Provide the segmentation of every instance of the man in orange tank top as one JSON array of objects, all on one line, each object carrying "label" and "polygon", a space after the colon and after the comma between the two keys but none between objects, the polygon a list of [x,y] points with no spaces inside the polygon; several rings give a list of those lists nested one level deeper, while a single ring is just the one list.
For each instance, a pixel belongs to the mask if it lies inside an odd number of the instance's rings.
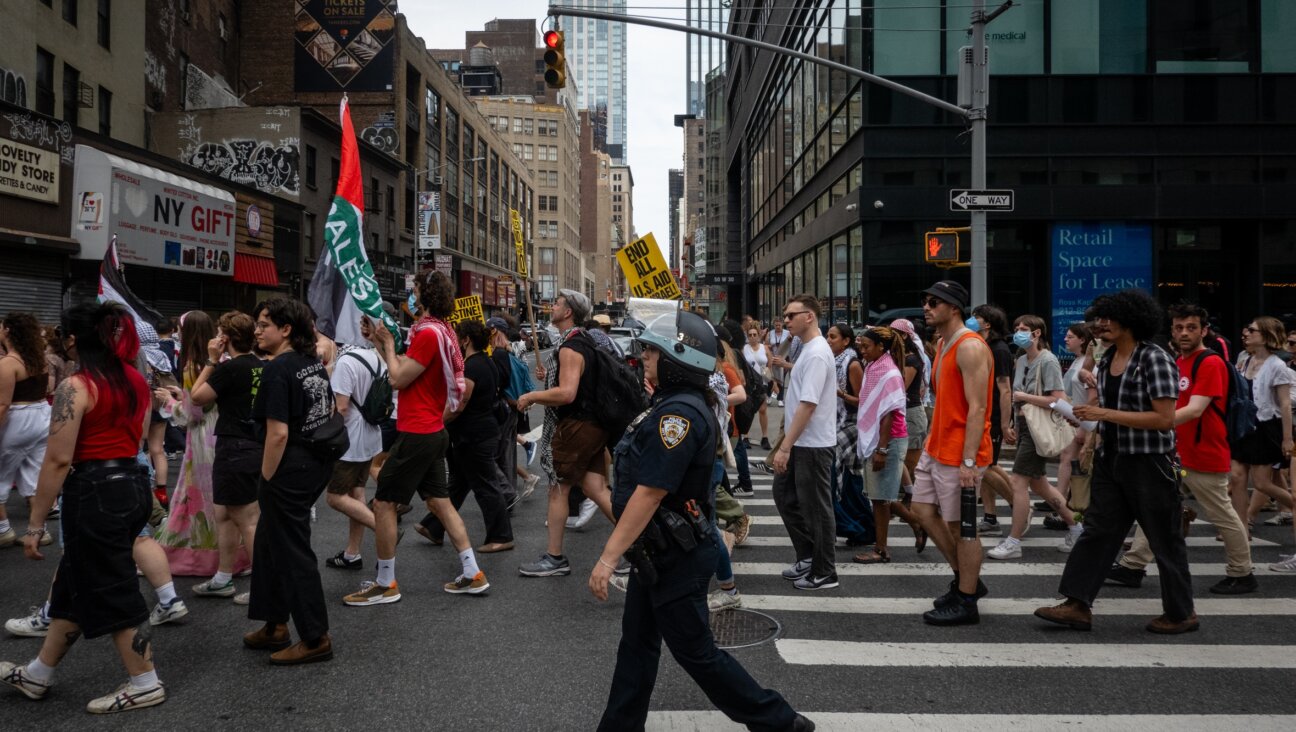
[{"label": "man in orange tank top", "polygon": [[988,592],[979,577],[983,555],[976,527],[976,495],[983,472],[992,460],[989,408],[994,379],[992,353],[982,338],[963,326],[970,300],[965,286],[947,279],[925,290],[923,304],[925,321],[940,337],[937,357],[933,363],[933,384],[935,399],[928,439],[915,471],[912,510],[955,573],[948,591],[934,601],[934,609],[923,614],[925,622],[935,625],[958,625],[979,623],[977,601]]}]

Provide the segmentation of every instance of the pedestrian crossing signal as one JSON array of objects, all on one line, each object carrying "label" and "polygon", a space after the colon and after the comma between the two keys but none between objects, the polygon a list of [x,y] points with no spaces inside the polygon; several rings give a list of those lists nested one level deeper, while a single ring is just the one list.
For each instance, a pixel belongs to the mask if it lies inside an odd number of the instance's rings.
[{"label": "pedestrian crossing signal", "polygon": [[959,240],[957,232],[937,231],[925,233],[925,243],[924,248],[925,260],[930,263],[957,263],[959,259]]},{"label": "pedestrian crossing signal", "polygon": [[546,50],[543,55],[543,59],[546,66],[544,77],[547,86],[554,89],[564,88],[566,75],[565,62],[564,34],[556,29],[545,32],[543,38]]}]

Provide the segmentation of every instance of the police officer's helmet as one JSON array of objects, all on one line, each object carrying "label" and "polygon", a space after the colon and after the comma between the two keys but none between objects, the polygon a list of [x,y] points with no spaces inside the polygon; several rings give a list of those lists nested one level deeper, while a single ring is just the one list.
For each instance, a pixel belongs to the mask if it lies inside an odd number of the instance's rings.
[{"label": "police officer's helmet", "polygon": [[718,344],[715,331],[710,322],[701,316],[687,311],[679,311],[675,313],[661,315],[651,321],[636,339],[641,343],[656,348],[666,360],[692,374],[708,376],[715,370]]}]

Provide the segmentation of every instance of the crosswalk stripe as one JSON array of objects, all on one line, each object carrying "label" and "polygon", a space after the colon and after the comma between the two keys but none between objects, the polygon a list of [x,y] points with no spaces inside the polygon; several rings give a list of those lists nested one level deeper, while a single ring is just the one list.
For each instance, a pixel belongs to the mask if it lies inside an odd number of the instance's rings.
[{"label": "crosswalk stripe", "polygon": [[[927,597],[828,597],[804,594],[798,595],[742,595],[743,607],[757,610],[875,615],[915,615],[932,609],[932,599]],[[1202,616],[1279,616],[1296,614],[1296,598],[1194,598],[1195,611]],[[1099,598],[1094,605],[1094,612],[1101,615],[1133,615],[1154,617],[1164,612],[1160,598]],[[999,598],[987,597],[977,602],[980,612],[996,615],[1031,615],[1038,607],[1057,605],[1057,598]]]},{"label": "crosswalk stripe", "polygon": [[[817,724],[817,732],[856,732],[876,729],[891,732],[925,732],[942,729],[957,729],[966,732],[1001,732],[1005,730],[1046,729],[1081,729],[1087,732],[1127,732],[1134,729],[1144,732],[1216,732],[1223,729],[1244,729],[1250,732],[1286,732],[1291,729],[1292,717],[1288,715],[1028,715],[968,714],[903,714],[828,712],[801,712]],[[719,711],[651,711],[648,716],[646,729],[653,732],[738,732],[747,728],[732,721]]]},{"label": "crosswalk stripe", "polygon": [[[942,560],[923,563],[906,563],[900,562],[867,565],[851,563],[837,563],[834,569],[839,576],[932,576],[949,577],[951,570]],[[1060,576],[1065,564],[1065,556],[1058,552],[1059,562],[986,562],[981,569],[981,576]],[[754,562],[737,562],[732,565],[736,576],[763,576],[778,575],[791,564],[782,562],[767,563]],[[1221,576],[1225,574],[1226,564],[1218,563],[1190,564],[1190,573],[1194,576]],[[1146,568],[1148,576],[1157,576],[1157,567],[1153,564]],[[1272,573],[1266,579],[1296,576]]]},{"label": "crosswalk stripe", "polygon": [[[775,514],[771,515],[752,515],[753,525],[777,525],[781,526],[783,522],[780,516]],[[1044,517],[1036,516],[1031,520],[1031,526],[1043,526]],[[1210,526],[1209,522],[1200,519],[1191,522],[1193,526]],[[1010,524],[1005,517],[1005,520],[1001,521],[1001,529],[1006,530]],[[909,528],[902,522],[897,522],[893,525],[900,527]],[[748,503],[751,499],[738,499]],[[1059,537],[1063,534],[1062,530],[1058,532]],[[1207,537],[1212,539],[1213,542],[1213,537]]]},{"label": "crosswalk stripe", "polygon": [[1296,645],[1235,645],[1137,644],[1137,652],[1128,644],[1004,643],[928,643],[860,642],[785,639],[775,642],[781,656],[788,664],[870,667],[944,667],[1123,668],[1187,669],[1192,668],[1267,669],[1296,669]]},{"label": "crosswalk stripe", "polygon": [[[742,546],[757,547],[791,547],[791,540],[785,536],[749,536]],[[1051,548],[1057,546],[1063,540],[1064,532],[1059,532],[1053,537],[1026,537],[1021,540],[1021,546],[1026,548],[1037,547]],[[1223,544],[1211,537],[1204,536],[1200,537],[1186,537],[1185,542],[1189,548],[1216,547],[1223,549]],[[890,537],[899,541],[901,546],[906,545],[912,536],[908,526],[894,525],[889,528]],[[1280,546],[1277,542],[1252,537],[1251,546],[1263,547]],[[986,547],[995,547],[1001,541],[1001,537],[981,537],[981,543]],[[838,547],[845,546],[839,542]]]}]

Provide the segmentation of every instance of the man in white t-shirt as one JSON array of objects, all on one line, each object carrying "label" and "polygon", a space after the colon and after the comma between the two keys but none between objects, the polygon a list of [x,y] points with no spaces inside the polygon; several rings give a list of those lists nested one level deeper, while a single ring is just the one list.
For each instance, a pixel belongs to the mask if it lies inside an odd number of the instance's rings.
[{"label": "man in white t-shirt", "polygon": [[374,516],[365,499],[365,485],[370,476],[371,461],[382,451],[381,427],[368,422],[360,411],[376,378],[386,374],[386,367],[373,349],[360,347],[345,347],[335,361],[331,378],[331,384],[337,408],[344,418],[350,445],[347,451],[336,463],[326,493],[328,506],[348,517],[349,528],[346,548],[325,562],[329,568],[360,570],[363,565],[360,550],[365,528],[375,529]]},{"label": "man in white t-shirt", "polygon": [[770,399],[772,403],[777,402],[778,406],[783,407],[784,388],[783,384],[786,375],[786,371],[777,360],[786,358],[792,336],[783,326],[782,316],[776,316],[772,328],[766,335],[766,343],[769,348],[771,359],[772,386]]},{"label": "man in white t-shirt", "polygon": [[781,575],[794,583],[797,589],[814,590],[838,587],[838,580],[835,570],[835,519],[831,482],[836,440],[836,405],[837,383],[834,357],[819,329],[820,304],[813,296],[803,294],[792,297],[783,314],[789,332],[802,343],[801,352],[787,378],[785,398],[784,436],[772,462],[775,475],[773,486],[774,501],[796,551],[796,562]]}]

